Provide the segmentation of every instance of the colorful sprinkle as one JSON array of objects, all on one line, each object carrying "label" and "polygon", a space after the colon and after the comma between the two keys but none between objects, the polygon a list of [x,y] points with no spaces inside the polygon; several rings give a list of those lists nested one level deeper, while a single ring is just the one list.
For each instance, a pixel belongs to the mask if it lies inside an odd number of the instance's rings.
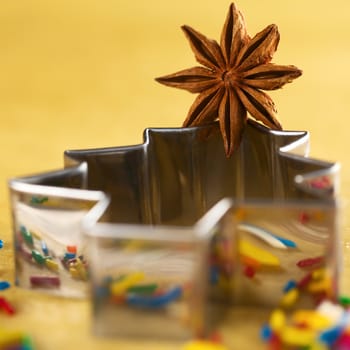
[{"label": "colorful sprinkle", "polygon": [[7,300],[5,297],[0,297],[0,309],[4,311],[9,315],[13,315],[15,313],[15,309],[13,307]]},{"label": "colorful sprinkle", "polygon": [[312,271],[308,273],[303,277],[303,278],[298,281],[297,286],[298,288],[302,290],[306,288],[312,279]]},{"label": "colorful sprinkle", "polygon": [[41,233],[40,235],[38,232],[31,230],[30,232],[35,239],[40,240],[42,239]]},{"label": "colorful sprinkle", "polygon": [[77,254],[73,253],[66,252],[64,256],[64,260],[70,260],[75,258],[77,256],[75,255]]},{"label": "colorful sprinkle", "polygon": [[344,295],[340,295],[338,298],[339,303],[343,306],[345,307],[349,307],[350,305],[350,297]]},{"label": "colorful sprinkle", "polygon": [[287,239],[278,236],[270,232],[265,229],[249,224],[245,223],[242,223],[238,225],[238,229],[250,233],[264,241],[270,245],[275,248],[283,249],[287,249],[289,247],[296,247],[296,243]]},{"label": "colorful sprinkle", "polygon": [[342,325],[336,325],[323,331],[319,336],[319,341],[326,344],[326,345],[330,346],[334,345],[337,340],[341,335],[343,331],[343,329]]},{"label": "colorful sprinkle", "polygon": [[307,224],[310,220],[310,215],[307,213],[303,212],[299,215],[299,219],[300,223],[305,224]]},{"label": "colorful sprinkle", "polygon": [[274,255],[266,250],[265,250],[254,245],[248,241],[244,239],[240,239],[239,242],[239,250],[240,254],[246,257],[257,260],[262,265],[274,267],[279,267],[280,265],[280,260]]},{"label": "colorful sprinkle", "polygon": [[53,271],[57,271],[59,270],[59,266],[57,262],[48,257],[45,260],[45,266],[49,269]]},{"label": "colorful sprinkle", "polygon": [[283,290],[283,292],[286,293],[292,289],[297,287],[297,282],[294,280],[290,280],[284,285]]},{"label": "colorful sprinkle", "polygon": [[77,279],[87,280],[88,276],[87,270],[84,262],[78,257],[79,258],[75,258],[68,260],[67,266],[68,264],[68,269],[70,273],[73,278],[79,278]]},{"label": "colorful sprinkle", "polygon": [[46,243],[44,240],[41,240],[41,247],[43,254],[47,256],[49,255],[49,251]]},{"label": "colorful sprinkle", "polygon": [[132,286],[127,289],[127,293],[134,293],[149,294],[154,293],[158,287],[158,285],[154,283],[150,284],[148,284],[136,285]]},{"label": "colorful sprinkle", "polygon": [[77,247],[74,245],[70,245],[66,247],[66,249],[68,253],[77,254]]},{"label": "colorful sprinkle", "polygon": [[328,177],[324,176],[323,177],[314,179],[310,181],[310,186],[316,189],[328,189],[332,187],[332,183],[330,179]]},{"label": "colorful sprinkle", "polygon": [[311,281],[310,282],[307,287],[307,289],[310,293],[314,294],[323,292],[331,294],[332,287],[331,282],[329,278],[323,278],[323,279]]},{"label": "colorful sprinkle", "polygon": [[280,304],[282,307],[289,308],[295,304],[299,297],[299,290],[296,288],[292,288],[294,289],[291,289],[283,295],[281,299]]},{"label": "colorful sprinkle", "polygon": [[5,350],[33,350],[34,348],[33,344],[30,337],[25,334],[25,333],[18,331],[0,329],[0,349]]},{"label": "colorful sprinkle", "polygon": [[56,288],[60,286],[60,281],[59,277],[54,276],[31,276],[30,278],[30,282],[32,287],[51,288]]},{"label": "colorful sprinkle", "polygon": [[0,239],[0,249],[3,248],[4,245],[3,240]]},{"label": "colorful sprinkle", "polygon": [[[263,340],[269,344],[269,349],[296,349],[300,350],[304,349],[313,350],[350,350],[350,309],[345,309],[340,305],[328,300],[324,300],[315,310],[297,310],[292,313],[283,326],[282,322],[279,322],[277,316],[277,327],[274,329],[269,325],[272,335],[268,333],[268,329],[265,323],[261,330],[260,335]],[[280,339],[280,345],[273,347],[271,345],[271,340],[275,337]]]},{"label": "colorful sprinkle", "polygon": [[28,246],[32,247],[34,242],[33,239],[33,237],[31,233],[26,227],[22,225],[20,228],[20,232],[22,237],[24,241]]},{"label": "colorful sprinkle", "polygon": [[296,327],[290,326],[286,326],[281,332],[281,338],[282,342],[290,346],[307,346],[312,343],[315,339],[315,332],[312,330],[305,328]]},{"label": "colorful sprinkle", "polygon": [[284,312],[280,309],[277,309],[273,311],[270,317],[269,324],[270,327],[272,331],[277,332],[281,331],[285,326],[286,324],[286,316]]},{"label": "colorful sprinkle", "polygon": [[47,200],[48,202],[48,197],[41,197],[33,196],[30,201],[31,204],[42,204],[46,202]]},{"label": "colorful sprinkle", "polygon": [[273,334],[273,332],[271,328],[268,324],[264,324],[266,325],[263,325],[260,332],[260,336],[262,340],[266,341],[270,340]]},{"label": "colorful sprinkle", "polygon": [[320,257],[308,258],[300,260],[296,263],[297,266],[301,268],[311,267],[315,267],[316,264],[318,266],[324,264],[325,260],[325,257],[323,256],[318,256]]},{"label": "colorful sprinkle", "polygon": [[249,278],[253,278],[255,276],[256,272],[256,270],[251,266],[248,265],[244,266],[243,272],[245,276]]},{"label": "colorful sprinkle", "polygon": [[272,234],[275,238],[281,241],[286,247],[291,248],[297,248],[297,246],[296,242],[293,241],[274,234]]},{"label": "colorful sprinkle", "polygon": [[344,314],[344,311],[341,305],[336,304],[328,300],[324,300],[316,309],[316,312],[327,317],[331,319],[331,321],[335,323],[340,322]]},{"label": "colorful sprinkle", "polygon": [[319,330],[327,328],[331,326],[332,322],[332,320],[328,317],[312,310],[299,310],[295,311],[291,318],[293,324],[298,325],[302,325],[303,327],[307,327],[315,330]]},{"label": "colorful sprinkle", "polygon": [[151,308],[160,308],[166,306],[170,303],[180,298],[182,294],[182,288],[179,286],[177,286],[172,288],[164,294],[158,295],[154,295],[148,296],[149,295],[132,294],[127,294],[126,299],[127,304],[138,307]]},{"label": "colorful sprinkle", "polygon": [[46,260],[38,251],[34,250],[32,250],[31,255],[32,253],[32,257],[36,263],[40,265],[44,265]]},{"label": "colorful sprinkle", "polygon": [[128,288],[129,288],[138,283],[144,279],[144,273],[140,272],[135,272],[135,273],[128,275],[126,275],[123,279],[119,281],[115,281],[111,283],[110,288],[111,294],[116,296],[125,294]]},{"label": "colorful sprinkle", "polygon": [[5,290],[9,288],[10,288],[11,284],[7,281],[0,281],[0,290]]}]

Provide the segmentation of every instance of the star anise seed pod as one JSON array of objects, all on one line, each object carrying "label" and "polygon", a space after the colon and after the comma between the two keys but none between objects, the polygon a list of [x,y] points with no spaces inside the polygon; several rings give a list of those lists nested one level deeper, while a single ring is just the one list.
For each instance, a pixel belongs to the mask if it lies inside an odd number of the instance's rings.
[{"label": "star anise seed pod", "polygon": [[156,81],[165,85],[182,89],[199,94],[192,105],[183,124],[184,127],[195,126],[211,122],[218,118],[227,156],[231,156],[234,150],[238,148],[247,121],[247,111],[254,118],[272,129],[282,130],[281,125],[276,118],[276,110],[272,99],[261,90],[271,90],[278,89],[302,74],[301,70],[291,65],[284,66],[270,63],[279,43],[279,34],[277,26],[273,24],[268,26],[252,38],[247,33],[245,23],[242,15],[232,2],[221,35],[220,46],[216,40],[209,39],[189,26],[182,27],[197,61],[203,65],[182,70],[176,73],[157,78]]}]

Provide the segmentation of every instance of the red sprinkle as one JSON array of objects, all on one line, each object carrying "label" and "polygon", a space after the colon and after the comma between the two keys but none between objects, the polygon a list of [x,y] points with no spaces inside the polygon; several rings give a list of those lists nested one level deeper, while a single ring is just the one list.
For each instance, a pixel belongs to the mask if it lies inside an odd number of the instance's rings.
[{"label": "red sprinkle", "polygon": [[320,264],[324,263],[324,256],[318,256],[320,257],[310,258],[303,259],[297,262],[296,265],[301,268],[308,267],[315,267],[315,265],[322,265]]},{"label": "red sprinkle", "polygon": [[271,350],[281,350],[282,348],[282,343],[280,338],[277,334],[273,333],[268,343],[269,347],[268,349]]},{"label": "red sprinkle", "polygon": [[327,188],[331,186],[331,182],[329,178],[324,176],[325,177],[323,177],[319,179],[312,180],[310,183],[311,187],[319,189],[323,189]]},{"label": "red sprinkle", "polygon": [[77,247],[73,245],[70,245],[66,246],[66,248],[67,252],[75,254],[77,253]]},{"label": "red sprinkle", "polygon": [[243,272],[245,273],[243,274],[249,278],[253,278],[255,275],[256,271],[252,266],[246,265],[244,268]]},{"label": "red sprinkle", "polygon": [[310,221],[310,217],[309,214],[308,214],[304,212],[302,212],[299,216],[299,221],[303,224],[305,224],[309,222]]},{"label": "red sprinkle", "polygon": [[336,340],[335,347],[335,348],[341,350],[345,350],[350,348],[350,335],[346,333],[344,333]]},{"label": "red sprinkle", "polygon": [[305,275],[302,279],[298,281],[297,286],[300,289],[302,289],[306,287],[312,279],[312,272],[309,272],[309,273]]},{"label": "red sprinkle", "polygon": [[4,310],[7,314],[12,315],[15,313],[15,309],[13,307],[4,297],[0,297],[0,309]]},{"label": "red sprinkle", "polygon": [[60,281],[59,277],[43,276],[31,276],[30,278],[30,282],[32,287],[39,287],[46,288],[59,287],[60,285]]}]

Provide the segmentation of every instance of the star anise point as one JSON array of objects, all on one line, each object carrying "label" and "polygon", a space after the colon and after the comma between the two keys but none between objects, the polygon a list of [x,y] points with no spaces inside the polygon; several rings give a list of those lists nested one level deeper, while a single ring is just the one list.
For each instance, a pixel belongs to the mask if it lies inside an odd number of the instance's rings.
[{"label": "star anise point", "polygon": [[251,38],[247,33],[243,15],[232,2],[229,8],[220,38],[220,44],[216,41],[208,38],[191,27],[186,25],[181,27],[187,38],[197,61],[202,65],[187,69],[155,79],[161,84],[182,89],[199,94],[193,103],[183,124],[184,127],[195,126],[211,122],[218,118],[223,139],[226,155],[230,157],[239,146],[246,123],[247,117],[247,112],[255,119],[273,129],[283,129],[276,117],[276,109],[272,100],[263,90],[273,90],[281,88],[301,75],[302,71],[292,65],[284,66],[271,63],[272,58],[278,46],[280,37],[277,25],[271,24]]}]

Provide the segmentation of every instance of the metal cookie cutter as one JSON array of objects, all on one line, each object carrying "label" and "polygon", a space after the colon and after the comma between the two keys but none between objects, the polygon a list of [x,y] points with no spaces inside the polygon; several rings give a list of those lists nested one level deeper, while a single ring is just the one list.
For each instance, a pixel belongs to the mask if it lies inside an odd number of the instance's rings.
[{"label": "metal cookie cutter", "polygon": [[225,316],[223,310],[234,304],[273,306],[288,292],[284,284],[292,280],[298,291],[298,302],[308,306],[321,296],[334,297],[337,292],[338,259],[337,210],[338,164],[308,158],[309,133],[296,131],[272,131],[253,121],[249,121],[239,150],[230,158],[225,158],[218,123],[193,128],[145,129],[143,144],[127,147],[117,147],[65,152],[65,169],[9,180],[16,251],[16,277],[18,285],[70,297],[87,296],[90,287],[94,313],[94,330],[99,335],[150,336],[184,339],[194,333],[205,333]]}]

